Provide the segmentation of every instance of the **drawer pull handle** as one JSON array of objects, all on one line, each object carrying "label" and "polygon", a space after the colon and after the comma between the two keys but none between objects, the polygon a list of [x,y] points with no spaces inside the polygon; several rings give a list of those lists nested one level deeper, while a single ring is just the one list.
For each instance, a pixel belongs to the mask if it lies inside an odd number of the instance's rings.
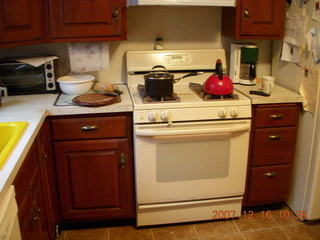
[{"label": "drawer pull handle", "polygon": [[97,129],[98,129],[98,127],[94,125],[89,125],[81,127],[81,130],[84,131],[93,131]]},{"label": "drawer pull handle", "polygon": [[282,136],[280,135],[270,135],[269,138],[271,140],[280,140]]},{"label": "drawer pull handle", "polygon": [[283,119],[283,115],[281,114],[272,114],[274,115],[270,115],[270,119],[276,120]]},{"label": "drawer pull handle", "polygon": [[264,176],[269,177],[274,177],[278,174],[275,172],[269,172],[264,174],[266,175]]}]

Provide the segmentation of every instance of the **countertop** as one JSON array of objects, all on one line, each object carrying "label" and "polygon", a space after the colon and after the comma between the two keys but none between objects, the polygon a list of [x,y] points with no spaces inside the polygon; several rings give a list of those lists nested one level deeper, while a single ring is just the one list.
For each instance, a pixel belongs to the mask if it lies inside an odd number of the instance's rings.
[{"label": "countertop", "polygon": [[86,114],[102,113],[123,112],[133,111],[133,107],[129,92],[128,91],[127,86],[122,84],[123,85],[116,85],[123,93],[121,96],[121,102],[119,103],[101,107],[62,106],[55,106],[53,105],[59,94],[44,94],[15,96],[10,96],[2,99],[2,104],[0,107],[0,122],[9,122],[26,121],[29,125],[17,144],[6,162],[0,171],[0,202],[1,202],[5,193],[13,181],[25,157],[40,129],[46,117],[52,115],[63,115]]},{"label": "countertop", "polygon": [[251,99],[251,103],[254,104],[266,104],[287,103],[296,103],[303,102],[303,97],[299,94],[291,91],[276,84],[273,89],[272,92],[269,97],[261,96],[248,93],[252,90],[259,91],[261,91],[261,83],[257,83],[256,85],[252,86],[248,86],[237,84],[234,85],[234,88],[242,93]]}]

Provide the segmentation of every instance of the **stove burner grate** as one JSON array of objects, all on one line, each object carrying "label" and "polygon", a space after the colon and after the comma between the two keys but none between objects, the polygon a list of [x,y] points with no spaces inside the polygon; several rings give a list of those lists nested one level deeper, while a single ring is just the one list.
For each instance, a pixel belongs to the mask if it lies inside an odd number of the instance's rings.
[{"label": "stove burner grate", "polygon": [[174,93],[172,96],[156,97],[147,96],[145,93],[145,86],[140,84],[138,86],[138,91],[140,95],[140,96],[143,100],[143,103],[147,103],[145,104],[152,103],[172,103],[181,102],[181,101],[180,97],[176,96],[178,95]]},{"label": "stove burner grate", "polygon": [[239,100],[239,96],[238,95],[233,93],[228,95],[214,95],[206,93],[203,89],[203,85],[196,83],[189,82],[189,88],[194,92],[204,101],[211,101],[220,100],[224,101],[233,100]]}]

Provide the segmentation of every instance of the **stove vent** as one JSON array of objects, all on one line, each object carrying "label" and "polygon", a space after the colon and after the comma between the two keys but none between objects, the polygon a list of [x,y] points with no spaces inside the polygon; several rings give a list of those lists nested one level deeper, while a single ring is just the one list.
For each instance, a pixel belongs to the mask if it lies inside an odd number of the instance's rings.
[{"label": "stove vent", "polygon": [[166,6],[170,6],[168,5],[175,6],[207,6],[228,7],[235,7],[236,5],[236,0],[127,0],[127,5],[130,6],[134,6],[138,5],[145,6],[143,5]]}]

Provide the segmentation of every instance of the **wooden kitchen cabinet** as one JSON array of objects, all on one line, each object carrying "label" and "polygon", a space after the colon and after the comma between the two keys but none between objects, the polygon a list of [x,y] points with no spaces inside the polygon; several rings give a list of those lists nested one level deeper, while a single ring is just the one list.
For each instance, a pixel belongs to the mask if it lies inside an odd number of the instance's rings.
[{"label": "wooden kitchen cabinet", "polygon": [[38,134],[36,139],[38,151],[40,171],[41,177],[41,181],[43,189],[44,200],[45,200],[46,217],[50,239],[60,234],[57,231],[56,225],[58,220],[58,198],[56,194],[56,187],[57,185],[55,181],[55,171],[54,173],[55,168],[53,160],[52,144],[51,139],[51,128],[50,121],[46,120],[43,124]]},{"label": "wooden kitchen cabinet", "polygon": [[122,40],[126,39],[126,0],[50,0],[46,1],[40,0],[0,0],[0,47],[9,47],[40,43],[53,42],[88,41],[97,41]]},{"label": "wooden kitchen cabinet", "polygon": [[134,202],[133,168],[132,151],[132,117],[130,113],[122,113],[120,114],[109,114],[95,117],[87,116],[81,116],[61,118],[51,120],[53,136],[53,140],[57,183],[62,222],[88,221],[105,220],[127,218],[133,218],[135,213]]},{"label": "wooden kitchen cabinet", "polygon": [[41,171],[39,164],[37,142],[34,142],[21,167],[15,179],[13,184],[15,187],[17,204],[18,206],[18,214],[21,234],[22,236],[22,240],[32,240],[37,239],[46,240],[50,239],[46,216],[45,202],[43,193]]},{"label": "wooden kitchen cabinet", "polygon": [[70,40],[71,41],[92,41],[115,40],[126,39],[126,0],[48,0],[48,13],[49,20],[48,35],[49,41],[53,40],[53,42]]},{"label": "wooden kitchen cabinet", "polygon": [[56,188],[53,172],[54,168],[52,157],[52,153],[50,129],[50,121],[45,121],[42,126],[25,159],[14,180],[13,185],[15,186],[17,205],[18,203],[18,214],[22,237],[23,240],[27,240],[42,239],[40,240],[53,239],[56,235],[56,227],[57,217],[55,213],[58,212],[57,207],[54,189]]},{"label": "wooden kitchen cabinet", "polygon": [[223,36],[239,39],[282,39],[284,34],[285,12],[286,4],[286,0],[262,0],[258,1],[254,0],[238,0],[236,8],[224,7],[222,11],[222,26],[221,30]]},{"label": "wooden kitchen cabinet", "polygon": [[40,43],[44,37],[43,24],[43,11],[42,0],[0,0],[0,47],[8,47],[21,45],[28,44]]},{"label": "wooden kitchen cabinet", "polygon": [[289,195],[293,165],[299,117],[301,105],[293,103],[291,104],[283,104],[271,105],[267,104],[253,105],[253,110],[252,129],[250,138],[249,161],[246,188],[243,204],[243,207],[266,204],[284,202],[288,199]]}]

